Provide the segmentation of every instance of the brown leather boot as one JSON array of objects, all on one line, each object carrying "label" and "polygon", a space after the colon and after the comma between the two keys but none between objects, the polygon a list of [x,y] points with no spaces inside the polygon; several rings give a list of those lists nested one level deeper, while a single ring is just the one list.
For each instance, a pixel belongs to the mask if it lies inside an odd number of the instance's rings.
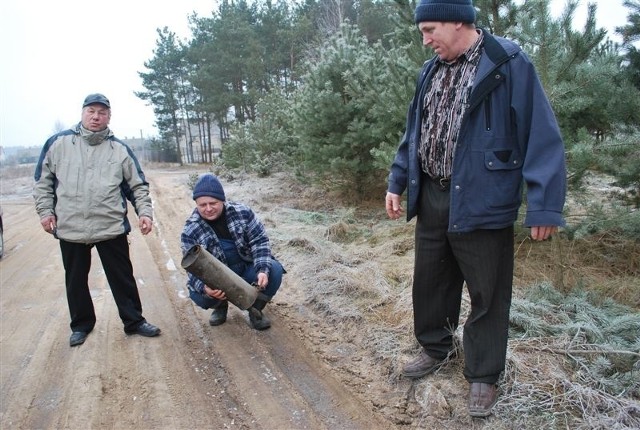
[{"label": "brown leather boot", "polygon": [[435,371],[442,362],[442,360],[438,360],[431,357],[423,349],[418,357],[405,364],[402,370],[402,375],[409,378],[420,378]]},{"label": "brown leather boot", "polygon": [[497,401],[497,389],[495,385],[486,383],[473,382],[470,383],[468,407],[470,416],[475,417],[486,417],[491,415],[492,409]]}]

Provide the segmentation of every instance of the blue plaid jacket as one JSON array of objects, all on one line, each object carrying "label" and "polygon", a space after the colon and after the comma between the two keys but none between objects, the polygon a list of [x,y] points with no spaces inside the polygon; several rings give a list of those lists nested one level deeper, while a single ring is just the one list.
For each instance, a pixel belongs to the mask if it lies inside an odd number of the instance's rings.
[{"label": "blue plaid jacket", "polygon": [[[240,203],[228,201],[224,203],[228,227],[241,257],[249,263],[253,263],[257,273],[263,272],[269,275],[272,257],[270,243],[264,227],[249,207]],[[195,207],[192,213],[186,222],[181,235],[181,246],[183,255],[194,245],[199,244],[220,261],[227,264],[219,239],[213,229],[199,214]],[[202,294],[205,283],[188,272],[188,279],[187,284],[188,288]]]}]

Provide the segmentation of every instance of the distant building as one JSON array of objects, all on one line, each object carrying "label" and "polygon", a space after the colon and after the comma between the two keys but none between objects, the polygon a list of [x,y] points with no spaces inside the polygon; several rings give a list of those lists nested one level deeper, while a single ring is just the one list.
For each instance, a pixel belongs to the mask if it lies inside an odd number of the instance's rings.
[{"label": "distant building", "polygon": [[0,164],[4,165],[31,164],[35,164],[37,161],[41,151],[41,147],[12,147],[0,146]]},{"label": "distant building", "polygon": [[137,138],[125,138],[120,139],[128,146],[133,150],[137,157],[141,158],[145,150],[149,143],[149,139]]},{"label": "distant building", "polygon": [[[211,151],[211,155],[218,154],[221,150],[221,146],[222,142],[220,134],[220,129],[216,123],[212,123],[209,133],[205,133],[206,131],[205,127],[195,124],[190,124],[188,128],[186,120],[183,120],[180,125],[180,130],[184,131],[181,135],[179,141],[181,155],[183,163],[202,163],[207,162],[211,158],[207,152]],[[209,146],[209,137],[211,141]]]}]

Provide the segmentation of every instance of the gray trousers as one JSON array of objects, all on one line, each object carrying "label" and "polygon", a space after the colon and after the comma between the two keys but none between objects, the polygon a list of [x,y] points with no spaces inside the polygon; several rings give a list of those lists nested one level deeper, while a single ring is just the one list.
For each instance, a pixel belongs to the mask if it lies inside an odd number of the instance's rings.
[{"label": "gray trousers", "polygon": [[445,359],[452,348],[453,334],[458,326],[463,285],[466,281],[471,301],[471,312],[464,324],[463,341],[465,363],[464,376],[470,382],[496,383],[505,367],[514,262],[514,226],[497,230],[478,230],[468,233],[448,233],[449,215],[449,190],[443,191],[436,183],[424,177],[421,189],[415,236],[415,257],[413,295],[414,327],[416,338],[430,356],[437,359]]}]

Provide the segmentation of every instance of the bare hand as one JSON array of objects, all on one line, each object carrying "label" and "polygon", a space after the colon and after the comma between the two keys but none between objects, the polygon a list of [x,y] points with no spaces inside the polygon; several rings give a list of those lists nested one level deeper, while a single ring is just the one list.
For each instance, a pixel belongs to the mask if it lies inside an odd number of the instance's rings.
[{"label": "bare hand", "polygon": [[205,285],[203,290],[205,294],[206,295],[213,298],[220,300],[226,300],[226,295],[223,290],[217,289],[213,289]]},{"label": "bare hand", "polygon": [[536,241],[543,241],[549,238],[558,231],[558,226],[535,226],[531,228],[531,238]]},{"label": "bare hand", "polygon": [[139,219],[139,226],[140,230],[143,235],[146,235],[152,231],[153,222],[150,217],[145,216],[141,216]]},{"label": "bare hand", "polygon": [[264,290],[268,284],[268,277],[266,273],[262,272],[259,272],[257,276],[257,285],[259,290]]},{"label": "bare hand", "polygon": [[401,205],[400,200],[401,199],[400,195],[395,194],[387,192],[385,200],[385,205],[386,211],[390,219],[396,220],[400,218],[400,217],[404,211]]},{"label": "bare hand", "polygon": [[42,226],[45,232],[52,234],[54,234],[57,228],[57,223],[55,215],[44,216],[40,221]]}]

